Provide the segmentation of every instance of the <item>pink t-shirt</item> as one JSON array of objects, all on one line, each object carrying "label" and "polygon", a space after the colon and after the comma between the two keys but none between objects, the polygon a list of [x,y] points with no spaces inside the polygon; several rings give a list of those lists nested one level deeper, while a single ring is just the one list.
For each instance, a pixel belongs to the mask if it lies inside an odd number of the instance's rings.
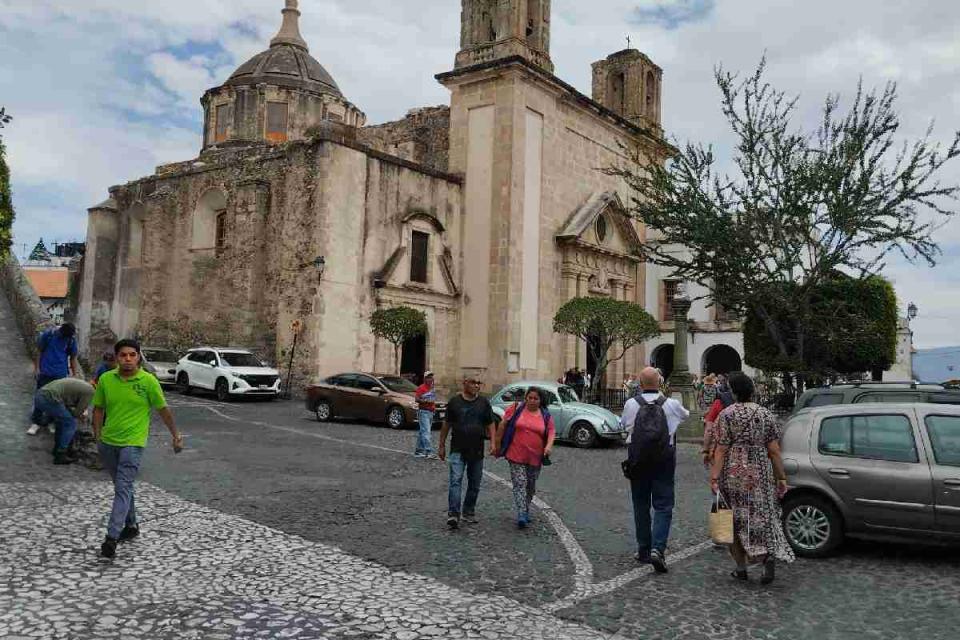
[{"label": "pink t-shirt", "polygon": [[[517,421],[513,438],[505,456],[508,461],[518,464],[522,464],[539,467],[542,463],[545,442],[544,435],[544,421],[541,412],[532,413],[521,407],[521,414]],[[555,431],[552,415],[545,427],[549,429],[548,434]],[[514,415],[514,408],[510,407],[504,415],[504,420],[508,420]]]}]

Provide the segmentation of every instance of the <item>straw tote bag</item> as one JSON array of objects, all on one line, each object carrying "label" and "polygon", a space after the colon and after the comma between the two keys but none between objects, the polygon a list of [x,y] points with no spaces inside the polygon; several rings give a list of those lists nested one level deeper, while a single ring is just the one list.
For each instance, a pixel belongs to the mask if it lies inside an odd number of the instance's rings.
[{"label": "straw tote bag", "polygon": [[733,512],[729,507],[718,490],[716,498],[708,517],[709,531],[711,539],[717,544],[729,545],[733,544],[734,538],[734,523]]}]

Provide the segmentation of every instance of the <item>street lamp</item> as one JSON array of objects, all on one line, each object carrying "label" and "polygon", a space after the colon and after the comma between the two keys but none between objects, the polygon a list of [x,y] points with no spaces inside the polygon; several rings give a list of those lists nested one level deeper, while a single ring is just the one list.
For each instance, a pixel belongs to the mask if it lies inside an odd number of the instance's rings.
[{"label": "street lamp", "polygon": [[907,308],[907,315],[908,319],[912,321],[912,320],[916,318],[918,314],[918,308],[912,301]]}]

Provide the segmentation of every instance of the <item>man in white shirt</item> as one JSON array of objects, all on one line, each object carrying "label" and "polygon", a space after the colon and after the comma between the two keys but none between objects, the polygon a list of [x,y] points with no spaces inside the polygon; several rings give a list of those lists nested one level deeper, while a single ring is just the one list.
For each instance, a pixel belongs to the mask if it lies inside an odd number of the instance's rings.
[{"label": "man in white shirt", "polygon": [[[677,399],[666,398],[662,405],[669,433],[669,446],[666,456],[652,467],[638,474],[630,480],[638,551],[636,557],[639,562],[652,564],[658,573],[667,573],[665,554],[671,523],[674,504],[676,459],[675,436],[678,427],[690,414]],[[657,369],[649,366],[639,374],[640,393],[626,402],[620,421],[628,433],[628,447],[632,440],[634,423],[642,402],[649,404],[657,402],[662,395],[659,389],[661,375]],[[651,503],[654,512],[651,523]]]}]

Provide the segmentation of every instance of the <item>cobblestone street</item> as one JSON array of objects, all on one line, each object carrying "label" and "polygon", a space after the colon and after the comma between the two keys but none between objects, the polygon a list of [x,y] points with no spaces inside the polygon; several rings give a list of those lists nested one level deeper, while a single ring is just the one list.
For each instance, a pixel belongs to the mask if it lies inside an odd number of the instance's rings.
[{"label": "cobblestone street", "polygon": [[25,434],[31,387],[30,367],[4,298],[0,302],[0,495],[0,637],[5,638],[430,638],[885,638],[954,638],[960,619],[960,554],[956,550],[849,542],[834,559],[783,566],[773,587],[731,582],[729,559],[707,542],[704,518],[709,495],[694,447],[682,447],[669,574],[659,577],[632,562],[632,530],[626,486],[619,474],[620,447],[591,450],[558,447],[555,465],[544,473],[533,527],[520,533],[513,524],[505,464],[489,460],[478,512],[481,522],[451,533],[444,525],[446,473],[443,463],[413,458],[414,432],[346,422],[320,424],[296,402],[219,403],[208,397],[167,394],[180,427],[187,437],[187,451],[174,457],[164,428],[155,425],[137,489],[143,536],[121,546],[112,562],[97,556],[112,491],[105,475],[79,466],[53,467],[49,458],[50,436]]}]

